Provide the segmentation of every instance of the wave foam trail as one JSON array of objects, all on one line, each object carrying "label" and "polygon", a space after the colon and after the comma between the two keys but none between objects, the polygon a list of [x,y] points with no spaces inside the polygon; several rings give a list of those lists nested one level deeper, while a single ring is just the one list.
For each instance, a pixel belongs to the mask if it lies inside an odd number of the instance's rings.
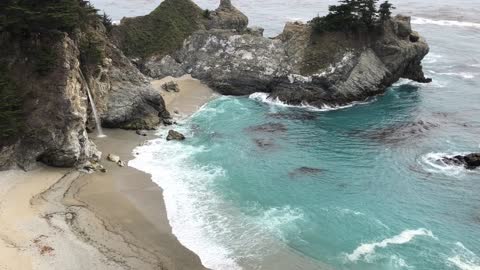
[{"label": "wave foam trail", "polygon": [[462,270],[480,270],[480,259],[471,251],[465,247],[462,243],[458,242],[456,244],[456,251],[457,255],[448,258],[448,261],[454,265],[458,268]]},{"label": "wave foam trail", "polygon": [[366,104],[370,103],[369,101],[363,102],[353,102],[349,104],[345,105],[324,105],[320,108],[310,105],[307,103],[303,103],[300,105],[292,105],[282,102],[278,97],[274,99],[270,97],[268,93],[257,92],[250,95],[249,98],[257,101],[272,105],[284,107],[295,108],[299,108],[306,109],[311,111],[324,112],[344,109],[352,107],[356,105]]},{"label": "wave foam trail", "polygon": [[[129,162],[130,166],[151,174],[154,182],[162,187],[169,221],[172,226],[172,230],[181,243],[198,254],[202,260],[203,264],[212,269],[241,269],[237,263],[231,251],[211,236],[212,232],[208,231],[209,225],[207,218],[214,216],[215,210],[210,207],[217,199],[209,190],[209,184],[224,173],[222,169],[217,167],[202,167],[195,164],[191,160],[193,155],[206,150],[201,147],[197,147],[176,143],[168,143],[163,139],[156,139],[136,149],[140,154],[133,160]],[[166,136],[166,129],[161,135]],[[179,130],[183,132],[189,132],[186,130]]]},{"label": "wave foam trail", "polygon": [[395,236],[391,238],[385,239],[380,242],[371,243],[367,244],[363,244],[356,248],[352,253],[347,255],[347,259],[353,262],[357,261],[363,257],[364,258],[370,255],[375,253],[375,248],[384,248],[391,244],[398,245],[404,244],[409,242],[417,236],[428,236],[434,238],[434,236],[432,232],[423,228],[415,230],[406,230]]},{"label": "wave foam trail", "polygon": [[458,166],[450,164],[447,164],[441,160],[446,157],[447,158],[452,158],[458,155],[464,155],[468,153],[463,153],[457,152],[459,153],[453,153],[449,154],[445,153],[429,153],[421,157],[420,162],[422,166],[427,172],[434,173],[444,174],[450,176],[457,176],[461,175],[467,171],[463,166]]},{"label": "wave foam trail", "polygon": [[464,79],[474,79],[476,75],[476,74],[464,72],[456,73],[449,72],[451,73],[439,73],[437,74],[451,76],[460,77]]},{"label": "wave foam trail", "polygon": [[411,23],[413,24],[417,24],[422,25],[427,24],[443,26],[465,27],[474,28],[479,28],[480,30],[480,23],[468,22],[459,21],[447,20],[436,20],[418,17],[413,17]]}]

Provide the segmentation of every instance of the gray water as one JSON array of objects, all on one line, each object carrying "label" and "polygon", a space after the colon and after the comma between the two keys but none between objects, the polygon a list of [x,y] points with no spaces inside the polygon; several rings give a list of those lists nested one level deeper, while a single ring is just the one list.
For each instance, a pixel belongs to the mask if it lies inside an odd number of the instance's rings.
[{"label": "gray water", "polygon": [[[232,3],[245,13],[250,18],[250,25],[260,26],[266,29],[265,34],[271,36],[278,34],[282,29],[286,21],[295,20],[308,20],[317,15],[322,15],[326,13],[329,5],[337,3],[337,0],[292,0],[288,1],[276,0],[233,0]],[[480,1],[476,0],[457,0],[453,1],[439,0],[417,0],[413,1],[391,0],[397,7],[396,13],[400,13],[417,17],[438,20],[450,20],[464,22],[480,23]],[[104,11],[111,16],[114,21],[119,21],[124,17],[138,16],[147,14],[160,4],[163,0],[92,0],[91,2],[99,9]],[[220,0],[196,0],[195,2],[203,8],[214,9],[218,6]]]}]

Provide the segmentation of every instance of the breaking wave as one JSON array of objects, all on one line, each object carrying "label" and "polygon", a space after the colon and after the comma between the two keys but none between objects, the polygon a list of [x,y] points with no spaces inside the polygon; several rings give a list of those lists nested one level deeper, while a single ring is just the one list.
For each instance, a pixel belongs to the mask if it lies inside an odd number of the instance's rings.
[{"label": "breaking wave", "polygon": [[436,20],[418,17],[413,17],[411,23],[414,24],[425,25],[423,24],[435,25],[444,26],[465,27],[476,28],[480,29],[480,23],[468,22],[461,21],[447,20]]},{"label": "breaking wave", "polygon": [[458,268],[462,270],[480,270],[480,259],[471,251],[465,247],[462,243],[458,242],[457,241],[455,251],[456,255],[453,256],[448,258],[448,262],[449,262],[454,265]]},{"label": "breaking wave", "polygon": [[363,244],[356,248],[352,253],[347,255],[347,259],[350,261],[355,262],[363,258],[365,258],[375,253],[376,248],[385,248],[390,245],[398,245],[405,244],[411,241],[418,236],[426,236],[434,238],[433,232],[422,228],[416,230],[406,230],[395,236],[394,237],[385,239],[379,242]]},{"label": "breaking wave", "polygon": [[300,105],[291,105],[281,101],[278,97],[276,98],[271,98],[268,93],[257,92],[250,95],[249,98],[257,101],[272,105],[284,107],[299,108],[306,109],[311,111],[324,112],[344,109],[353,107],[353,106],[372,103],[370,101],[358,102],[353,102],[349,104],[345,105],[324,105],[320,108],[311,105],[307,103],[303,103]]}]

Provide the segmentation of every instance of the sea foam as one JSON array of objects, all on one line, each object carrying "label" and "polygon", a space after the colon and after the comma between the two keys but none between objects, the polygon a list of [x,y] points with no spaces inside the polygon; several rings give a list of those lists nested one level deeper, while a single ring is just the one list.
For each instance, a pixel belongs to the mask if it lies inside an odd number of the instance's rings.
[{"label": "sea foam", "polygon": [[[215,210],[207,207],[218,199],[208,190],[208,186],[215,178],[224,173],[222,169],[217,167],[203,167],[192,163],[192,156],[206,150],[202,147],[196,147],[174,142],[167,142],[163,139],[156,139],[143,146],[139,147],[134,151],[141,153],[135,159],[129,162],[130,166],[151,174],[154,182],[162,187],[169,221],[173,232],[181,243],[198,254],[205,266],[214,269],[241,269],[233,257],[232,251],[225,247],[210,235],[210,224],[206,221],[206,217],[215,215]],[[161,131],[159,135],[165,137],[167,131]],[[185,133],[189,130],[179,130]]]},{"label": "sea foam", "polygon": [[276,106],[305,109],[311,111],[324,112],[344,109],[352,107],[356,105],[368,104],[372,101],[358,102],[353,102],[349,104],[345,105],[324,105],[320,108],[311,105],[305,102],[300,105],[291,105],[281,101],[278,97],[276,98],[271,98],[268,93],[257,92],[250,95],[249,98],[257,101]]},{"label": "sea foam", "polygon": [[455,250],[456,255],[453,256],[448,258],[448,262],[449,262],[457,267],[462,270],[480,270],[480,258],[471,251],[464,246],[461,242],[458,242],[454,245],[456,245]]},{"label": "sea foam", "polygon": [[428,236],[434,238],[434,236],[432,232],[423,228],[415,230],[406,230],[395,236],[394,237],[385,239],[379,242],[370,243],[361,245],[355,249],[352,253],[347,255],[347,259],[353,262],[357,261],[362,258],[364,258],[375,253],[375,249],[380,248],[385,248],[390,245],[399,245],[404,244],[409,242],[418,236]]},{"label": "sea foam", "polygon": [[419,161],[420,165],[428,172],[433,173],[442,174],[450,176],[461,176],[468,172],[463,166],[459,166],[451,164],[448,164],[443,161],[443,158],[452,158],[458,155],[465,155],[469,153],[460,153],[462,152],[453,153],[431,152],[433,153],[428,153],[422,156]]},{"label": "sea foam", "polygon": [[480,23],[468,22],[461,21],[447,20],[435,20],[426,18],[418,17],[413,17],[412,20],[412,24],[416,24],[420,25],[427,24],[431,25],[448,26],[462,27],[479,28],[480,30]]}]

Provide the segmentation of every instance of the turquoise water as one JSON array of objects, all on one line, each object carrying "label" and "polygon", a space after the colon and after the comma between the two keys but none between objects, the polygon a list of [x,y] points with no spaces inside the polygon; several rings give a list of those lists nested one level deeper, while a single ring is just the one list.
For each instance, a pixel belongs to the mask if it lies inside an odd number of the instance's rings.
[{"label": "turquoise water", "polygon": [[[141,153],[130,165],[151,173],[153,180],[164,189],[168,215],[174,232],[182,243],[199,255],[206,266],[215,269],[366,269],[370,270],[407,269],[449,269],[480,270],[480,171],[468,171],[462,168],[449,166],[436,161],[441,156],[480,150],[480,26],[474,23],[416,19],[414,27],[428,39],[432,51],[423,62],[426,74],[434,79],[433,83],[424,85],[402,80],[382,95],[362,104],[329,110],[316,110],[286,106],[266,99],[261,94],[250,97],[222,97],[211,102],[177,128],[188,136],[185,142],[166,142],[162,137],[136,150]],[[282,29],[277,24],[272,31]],[[165,131],[160,131],[158,135],[165,136]]]}]

